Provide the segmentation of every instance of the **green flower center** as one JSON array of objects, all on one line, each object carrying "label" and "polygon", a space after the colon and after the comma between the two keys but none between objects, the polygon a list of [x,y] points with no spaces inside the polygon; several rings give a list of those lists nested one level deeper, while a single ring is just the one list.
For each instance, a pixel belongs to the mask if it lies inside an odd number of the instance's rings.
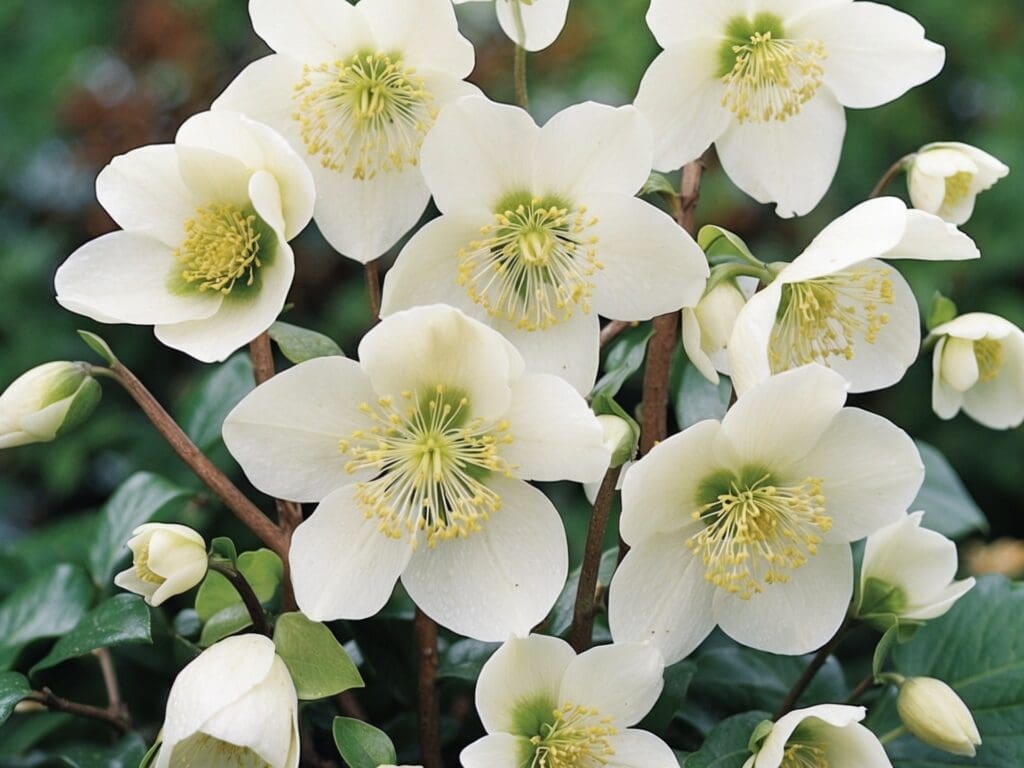
[{"label": "green flower center", "polygon": [[824,749],[818,746],[798,743],[791,743],[786,745],[780,768],[829,768],[829,763]]},{"label": "green flower center", "polygon": [[984,338],[974,342],[973,348],[979,371],[979,382],[984,383],[992,381],[997,378],[1005,362],[1005,358],[1003,346],[999,340]]},{"label": "green flower center", "polygon": [[253,210],[239,208],[232,204],[213,204],[196,210],[195,216],[184,223],[185,238],[174,254],[181,267],[172,277],[172,282],[176,287],[204,292],[216,291],[226,295],[235,290],[242,291],[258,286],[260,269],[268,263],[276,237],[273,232]]},{"label": "green flower center", "polygon": [[376,478],[357,485],[357,499],[369,517],[378,518],[380,532],[396,540],[408,535],[414,547],[418,531],[424,531],[431,548],[440,540],[464,537],[480,529],[481,523],[501,507],[501,498],[485,482],[492,472],[510,476],[511,467],[500,455],[501,447],[512,442],[507,421],[492,423],[470,416],[470,401],[459,392],[440,385],[425,392],[404,391],[399,398],[380,397],[375,404],[364,403],[359,407],[368,418],[368,428],[354,431],[349,438],[339,441],[339,451],[351,457],[345,471],[374,470]]},{"label": "green flower center", "polygon": [[719,52],[719,72],[725,87],[722,104],[733,112],[739,122],[759,122],[784,121],[798,114],[803,106],[815,96],[822,83],[824,74],[823,62],[828,57],[824,45],[821,41],[788,39],[780,18],[770,13],[761,13],[752,18],[736,17],[726,26],[725,39]]},{"label": "green flower center", "polygon": [[354,179],[373,179],[379,172],[399,171],[418,164],[423,139],[436,120],[437,111],[432,105],[433,97],[415,70],[406,66],[399,57],[377,52],[357,54],[348,59],[305,66],[302,79],[296,84],[293,98],[297,109],[293,115],[309,154],[318,157],[323,167],[337,172],[350,170]]},{"label": "green flower center", "polygon": [[597,238],[586,232],[598,223],[596,218],[588,217],[586,207],[575,208],[556,198],[541,198],[513,195],[499,203],[492,223],[481,228],[481,239],[472,241],[458,252],[458,284],[464,287],[471,300],[485,308],[492,317],[502,317],[523,330],[542,330],[571,318],[577,310],[589,314],[594,274],[604,266],[597,259]]},{"label": "green flower center", "polygon": [[704,502],[691,516],[704,524],[704,529],[687,539],[687,546],[700,557],[706,569],[705,579],[717,586],[746,600],[761,592],[764,584],[784,583],[789,580],[789,572],[804,566],[810,557],[816,555],[821,536],[832,528],[832,520],[826,513],[821,478],[808,478],[797,484],[778,485],[771,473],[759,467],[749,467],[737,474],[727,471],[718,472],[700,485],[699,500]]},{"label": "green flower center", "polygon": [[969,172],[962,171],[945,178],[945,194],[944,203],[947,205],[954,205],[962,201],[970,195],[974,175]]},{"label": "green flower center", "polygon": [[875,343],[882,329],[888,325],[890,316],[879,308],[894,303],[893,285],[886,268],[856,268],[842,271],[828,276],[783,286],[779,311],[769,339],[769,359],[773,373],[777,373],[814,362],[825,364],[832,357],[854,358],[856,340],[862,338],[869,343]]},{"label": "green flower center", "polygon": [[607,765],[615,753],[608,738],[617,734],[608,717],[602,717],[597,709],[567,703],[552,712],[553,720],[540,725],[539,733],[529,738],[533,749],[532,759],[528,764],[529,768],[596,768]]},{"label": "green flower center", "polygon": [[204,733],[196,733],[175,746],[169,764],[173,768],[270,768],[272,767],[250,748],[235,745],[213,737]]}]

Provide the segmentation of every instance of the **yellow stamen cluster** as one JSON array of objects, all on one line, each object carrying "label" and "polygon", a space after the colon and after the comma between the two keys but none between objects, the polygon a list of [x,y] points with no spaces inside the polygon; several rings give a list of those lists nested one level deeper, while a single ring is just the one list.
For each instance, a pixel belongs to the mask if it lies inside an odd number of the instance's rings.
[{"label": "yellow stamen cluster", "polygon": [[945,193],[944,204],[949,205],[955,205],[969,196],[971,192],[971,188],[974,176],[968,172],[959,172],[945,178]]},{"label": "yellow stamen cluster", "polygon": [[829,763],[824,749],[818,746],[797,743],[793,743],[786,746],[780,768],[829,768]]},{"label": "yellow stamen cluster", "polygon": [[458,284],[464,287],[472,301],[484,307],[491,316],[504,318],[524,330],[542,330],[571,318],[577,309],[585,313],[590,313],[589,299],[593,291],[592,276],[604,266],[597,258],[597,238],[585,232],[599,223],[582,206],[572,210],[567,206],[532,198],[528,202],[496,213],[494,222],[481,228],[482,239],[473,241],[458,252]]},{"label": "yellow stamen cluster", "polygon": [[169,764],[183,767],[218,766],[218,768],[271,768],[270,764],[265,761],[252,749],[230,743],[201,732],[197,732],[187,739],[178,743],[175,747]]},{"label": "yellow stamen cluster", "polygon": [[992,381],[997,378],[1004,364],[1005,359],[1003,345],[998,339],[983,338],[974,342],[973,348],[979,371],[979,382],[984,383]]},{"label": "yellow stamen cluster", "polygon": [[830,357],[842,357],[850,361],[854,357],[856,341],[861,338],[871,344],[876,342],[880,332],[889,322],[889,314],[880,311],[880,306],[894,304],[893,285],[887,269],[855,268],[824,277],[784,286],[780,313],[770,335],[769,358],[773,372],[777,373],[814,362],[826,364]]},{"label": "yellow stamen cluster", "polygon": [[349,59],[304,66],[302,79],[295,85],[293,98],[297,108],[293,115],[309,154],[318,156],[324,168],[340,172],[350,169],[355,179],[373,179],[379,172],[399,171],[408,165],[417,166],[423,139],[436,119],[437,111],[432,105],[433,97],[413,68],[406,67],[400,58],[382,53],[357,54]]},{"label": "yellow stamen cluster", "polygon": [[175,256],[182,265],[181,277],[186,283],[193,284],[201,291],[214,290],[228,295],[238,281],[244,278],[246,287],[254,284],[257,270],[261,267],[260,250],[261,235],[256,214],[243,212],[231,204],[214,204],[197,210],[195,217],[185,223],[185,239],[175,252]]},{"label": "yellow stamen cluster", "polygon": [[138,551],[133,554],[133,563],[136,576],[141,580],[148,583],[160,585],[167,580],[153,571],[148,567],[149,553],[149,547],[148,543],[143,543]]},{"label": "yellow stamen cluster", "polygon": [[380,532],[396,540],[408,535],[415,548],[418,532],[423,531],[431,548],[440,540],[464,537],[480,529],[481,523],[501,507],[501,499],[484,481],[491,472],[510,476],[511,467],[500,455],[501,446],[512,443],[508,422],[489,423],[470,416],[468,399],[440,385],[425,394],[405,390],[398,399],[383,396],[374,404],[364,403],[359,407],[369,420],[369,428],[357,430],[338,444],[341,452],[352,457],[345,467],[348,472],[372,469],[377,477],[357,485],[357,498],[368,518],[378,518]]},{"label": "yellow stamen cluster", "polygon": [[615,754],[608,738],[617,734],[608,717],[602,717],[597,709],[568,703],[553,711],[554,721],[541,727],[541,733],[529,739],[535,750],[528,768],[596,768],[609,764],[609,758]]},{"label": "yellow stamen cluster", "polygon": [[821,479],[809,478],[796,485],[778,486],[772,484],[770,475],[765,474],[750,484],[735,478],[726,491],[692,513],[693,518],[703,523],[705,528],[688,539],[687,545],[701,557],[706,570],[705,578],[717,586],[746,600],[763,591],[762,584],[786,583],[789,579],[789,572],[805,565],[810,557],[816,555],[821,533],[830,531],[833,522],[826,512]]},{"label": "yellow stamen cluster", "polygon": [[735,62],[732,69],[722,78],[726,87],[721,104],[731,110],[739,122],[759,122],[784,121],[798,114],[804,104],[815,96],[823,81],[824,71],[822,63],[827,57],[824,45],[820,41],[779,39],[769,31],[754,33],[746,43],[732,46]]}]

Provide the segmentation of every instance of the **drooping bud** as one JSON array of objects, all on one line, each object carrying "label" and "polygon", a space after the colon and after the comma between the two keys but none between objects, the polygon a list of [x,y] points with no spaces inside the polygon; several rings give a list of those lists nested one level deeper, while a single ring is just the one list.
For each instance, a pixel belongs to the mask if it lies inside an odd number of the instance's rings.
[{"label": "drooping bud", "polygon": [[48,363],[29,370],[13,382],[0,396],[0,449],[50,441],[84,421],[91,413],[99,401],[102,393],[101,385],[89,374],[90,368],[87,364],[62,361]]},{"label": "drooping bud", "polygon": [[976,753],[976,747],[982,743],[979,732],[969,709],[952,688],[942,681],[932,678],[908,678],[901,685],[897,700],[897,709],[902,722],[909,732],[925,743],[952,754],[973,757]]},{"label": "drooping bud", "polygon": [[728,373],[726,349],[738,316],[746,303],[748,296],[734,279],[726,279],[715,284],[693,309],[687,308],[683,309],[683,344],[687,355],[700,372],[712,383],[718,383],[718,372]]},{"label": "drooping bud", "polygon": [[149,605],[157,606],[173,596],[184,593],[199,583],[206,575],[208,564],[206,545],[202,536],[191,528],[182,525],[150,523],[140,526],[133,531],[133,538],[126,543],[133,553],[133,566],[115,576],[114,583],[121,588],[143,596]]},{"label": "drooping bud", "polygon": [[970,145],[950,142],[925,145],[910,161],[908,172],[908,186],[913,206],[957,225],[965,224],[972,215],[978,194],[990,188],[1009,173],[1009,168],[993,156]]},{"label": "drooping bud", "polygon": [[610,467],[618,467],[629,461],[635,456],[637,448],[637,435],[632,426],[624,419],[615,415],[608,414],[596,416],[601,426],[604,434],[603,443],[611,454]]}]

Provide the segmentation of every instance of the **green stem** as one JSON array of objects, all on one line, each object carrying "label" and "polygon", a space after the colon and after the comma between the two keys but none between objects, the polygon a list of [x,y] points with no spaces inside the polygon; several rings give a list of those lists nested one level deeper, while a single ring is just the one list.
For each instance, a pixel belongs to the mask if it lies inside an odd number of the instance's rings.
[{"label": "green stem", "polygon": [[523,23],[521,6],[518,0],[512,0],[513,15],[516,29],[517,39],[514,54],[514,79],[516,103],[524,110],[528,110],[528,90],[527,75],[525,41],[525,28]]},{"label": "green stem", "polygon": [[906,733],[906,729],[902,725],[885,734],[879,738],[881,744],[885,745],[893,741]]},{"label": "green stem", "polygon": [[869,196],[870,200],[881,196],[889,185],[897,176],[908,168],[914,157],[912,153],[901,158],[892,165],[881,178]]}]

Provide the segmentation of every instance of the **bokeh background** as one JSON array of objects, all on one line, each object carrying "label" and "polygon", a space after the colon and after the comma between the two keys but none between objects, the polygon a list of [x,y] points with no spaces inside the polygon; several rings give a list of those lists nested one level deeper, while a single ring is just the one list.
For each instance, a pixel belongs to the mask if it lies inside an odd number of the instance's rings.
[{"label": "bokeh background", "polygon": [[[219,414],[204,409],[201,398],[236,387],[246,375],[242,362],[220,373],[157,344],[147,328],[101,326],[63,311],[53,300],[52,277],[57,266],[81,243],[114,228],[94,199],[94,177],[113,156],[145,144],[170,141],[182,120],[205,107],[244,65],[267,50],[251,32],[244,0],[1,0],[0,43],[7,62],[0,80],[0,389],[33,365],[56,359],[92,359],[74,330],[84,328],[100,332],[130,367],[194,430],[210,435],[219,463],[233,466],[216,442]],[[929,141],[960,140],[982,147],[1012,166],[1011,176],[981,198],[975,216],[965,228],[984,251],[981,262],[961,264],[900,264],[926,310],[936,289],[952,297],[963,311],[992,311],[1024,326],[1024,55],[1024,5],[1017,0],[892,0],[890,4],[919,18],[931,39],[947,45],[948,61],[943,75],[892,104],[872,111],[848,111],[849,128],[841,167],[829,195],[811,216],[785,223],[735,190],[714,163],[708,173],[698,221],[719,224],[740,233],[764,261],[792,259],[827,222],[864,199],[891,162]],[[42,563],[76,559],[95,522],[94,510],[122,480],[137,470],[153,470],[184,481],[186,473],[123,394],[109,387],[103,404],[85,427],[53,444],[0,452],[0,598]],[[647,0],[574,0],[567,28],[555,46],[530,58],[532,109],[539,120],[581,99],[628,104],[657,48],[643,21]],[[990,432],[962,417],[941,423],[930,409],[930,363],[922,360],[898,386],[860,401],[943,450],[991,521],[990,538],[1023,538],[1024,431]],[[332,252],[312,226],[296,243],[299,267],[287,320],[328,333],[351,353],[369,324],[362,272]],[[495,99],[511,100],[512,45],[497,30],[489,4],[471,4],[458,9],[464,32],[477,44],[478,65],[472,79]],[[998,565],[1003,571],[1024,570],[1023,546],[1009,542]],[[212,512],[194,504],[189,521],[208,526]],[[623,402],[636,405],[635,381],[624,389]],[[216,529],[244,537],[223,517]],[[902,179],[891,190],[906,193]]]}]

